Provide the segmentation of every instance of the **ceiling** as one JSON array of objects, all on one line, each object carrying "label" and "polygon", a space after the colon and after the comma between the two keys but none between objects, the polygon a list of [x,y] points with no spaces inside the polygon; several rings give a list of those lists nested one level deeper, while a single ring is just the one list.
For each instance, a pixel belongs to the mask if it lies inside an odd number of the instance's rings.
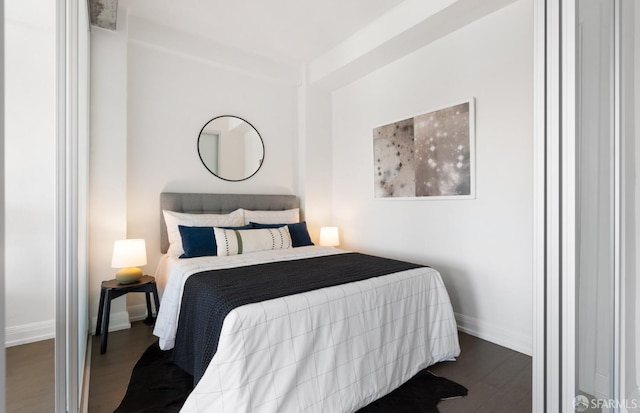
[{"label": "ceiling", "polygon": [[308,62],[330,50],[347,38],[403,1],[398,0],[198,0],[133,0],[128,7],[129,14],[205,38],[218,43],[251,53],[292,62]]},{"label": "ceiling", "polygon": [[126,32],[128,41],[166,50],[217,66],[275,81],[295,85],[306,83],[315,87],[333,90],[388,64],[517,0],[221,0],[89,0],[92,25],[105,29],[115,30],[116,26]]}]

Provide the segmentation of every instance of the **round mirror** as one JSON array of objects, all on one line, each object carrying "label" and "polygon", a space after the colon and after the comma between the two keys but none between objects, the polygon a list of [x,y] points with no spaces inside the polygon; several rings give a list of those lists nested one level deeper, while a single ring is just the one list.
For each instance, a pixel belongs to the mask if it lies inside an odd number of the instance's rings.
[{"label": "round mirror", "polygon": [[219,116],[207,122],[201,130],[198,139],[198,153],[203,164],[211,173],[220,178],[229,181],[240,181],[248,179],[256,173],[262,165],[264,158],[264,143],[256,129],[248,122],[241,118],[234,116]]}]

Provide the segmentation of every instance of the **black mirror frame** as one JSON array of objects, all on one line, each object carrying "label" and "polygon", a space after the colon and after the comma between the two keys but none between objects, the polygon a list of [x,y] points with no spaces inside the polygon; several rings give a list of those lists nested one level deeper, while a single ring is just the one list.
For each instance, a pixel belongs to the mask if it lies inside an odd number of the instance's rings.
[{"label": "black mirror frame", "polygon": [[[221,115],[213,118],[206,122],[201,129],[198,135],[197,146],[198,155],[204,167],[213,175],[220,179],[230,182],[239,182],[247,180],[254,176],[262,167],[264,163],[266,152],[263,138],[256,128],[251,123],[244,119],[238,116],[232,115]],[[250,126],[257,134],[260,139],[260,142],[262,146],[262,158],[259,165],[254,172],[250,175],[244,178],[240,179],[231,179],[225,178],[215,173],[208,167],[204,161],[200,152],[200,139],[205,128],[208,124],[217,119],[226,117],[230,117],[238,119],[244,122]]]}]

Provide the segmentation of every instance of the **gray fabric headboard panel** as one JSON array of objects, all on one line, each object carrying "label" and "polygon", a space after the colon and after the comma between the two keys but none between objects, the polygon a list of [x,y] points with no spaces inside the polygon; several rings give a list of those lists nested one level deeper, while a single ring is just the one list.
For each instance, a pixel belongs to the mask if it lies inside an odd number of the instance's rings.
[{"label": "gray fabric headboard panel", "polygon": [[162,210],[167,210],[188,213],[228,213],[240,208],[254,210],[285,210],[295,208],[299,208],[299,202],[297,196],[293,195],[241,194],[221,194],[199,193],[160,193],[160,220],[161,242],[161,252],[166,253],[168,249],[169,245],[166,227]]}]

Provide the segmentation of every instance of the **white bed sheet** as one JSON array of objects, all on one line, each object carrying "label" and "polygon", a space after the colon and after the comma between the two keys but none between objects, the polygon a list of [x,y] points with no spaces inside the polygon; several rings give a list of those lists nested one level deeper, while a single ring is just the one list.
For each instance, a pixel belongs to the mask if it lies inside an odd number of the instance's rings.
[{"label": "white bed sheet", "polygon": [[[449,298],[439,273],[432,268],[419,268],[394,274],[322,289],[238,307],[228,314],[224,322],[217,351],[203,376],[183,406],[182,412],[337,412],[353,412],[396,388],[424,368],[439,361],[451,359],[459,355],[457,328]],[[168,273],[154,334],[158,336],[162,349],[173,348],[183,286],[189,275],[208,269],[256,264],[260,262],[318,256],[345,252],[334,248],[314,247],[301,247],[296,249],[263,252],[230,257],[206,257],[184,260],[168,257],[162,266]]]}]

